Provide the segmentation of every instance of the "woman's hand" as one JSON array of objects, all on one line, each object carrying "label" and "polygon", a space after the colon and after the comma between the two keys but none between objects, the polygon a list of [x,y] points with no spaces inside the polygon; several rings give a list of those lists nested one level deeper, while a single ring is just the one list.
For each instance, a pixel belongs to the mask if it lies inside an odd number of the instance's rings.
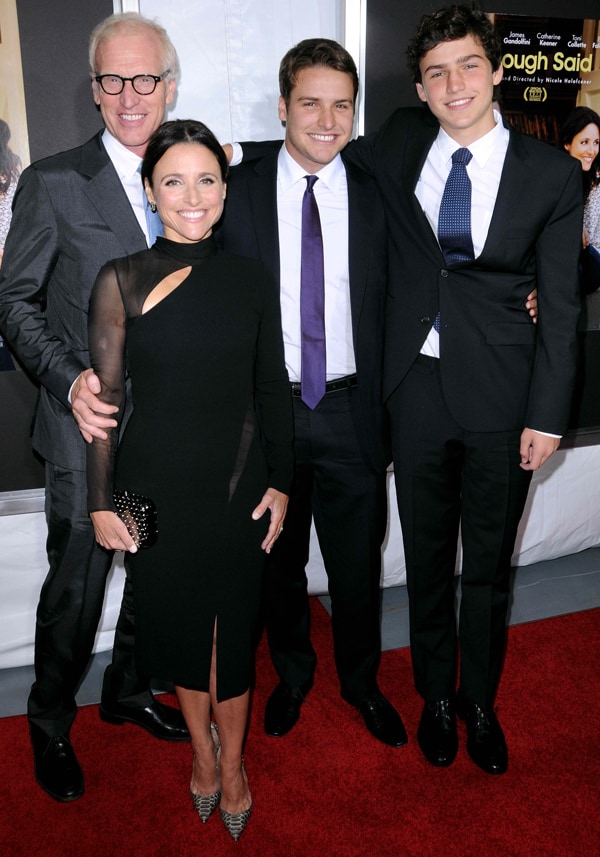
[{"label": "woman's hand", "polygon": [[268,554],[283,529],[283,523],[287,509],[289,496],[272,488],[268,488],[263,497],[260,503],[254,510],[252,514],[253,520],[259,520],[267,510],[270,510],[270,525],[266,536],[260,547]]},{"label": "woman's hand", "polygon": [[586,229],[585,230],[585,226],[583,229],[582,240],[582,245],[583,249],[587,248],[588,247],[590,243],[590,239]]},{"label": "woman's hand", "polygon": [[95,533],[96,541],[103,547],[109,550],[124,551],[136,553],[138,549],[132,537],[129,533],[125,525],[114,511],[99,511],[90,513],[90,517],[92,521]]}]

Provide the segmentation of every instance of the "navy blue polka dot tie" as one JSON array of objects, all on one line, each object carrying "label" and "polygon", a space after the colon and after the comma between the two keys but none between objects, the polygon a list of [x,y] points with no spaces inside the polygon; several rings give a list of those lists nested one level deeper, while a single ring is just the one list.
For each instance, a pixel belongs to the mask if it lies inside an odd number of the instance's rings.
[{"label": "navy blue polka dot tie", "polygon": [[474,259],[474,253],[471,232],[471,182],[467,173],[466,167],[472,158],[472,153],[466,148],[460,148],[452,154],[452,167],[448,176],[440,205],[438,225],[438,238],[446,261],[449,265]]},{"label": "navy blue polka dot tie", "polygon": [[[471,183],[466,167],[473,157],[468,148],[460,148],[452,154],[452,167],[447,179],[440,205],[438,224],[438,239],[447,265],[473,260],[474,254],[471,231]],[[439,312],[434,323],[434,327],[439,333],[440,325]]]}]

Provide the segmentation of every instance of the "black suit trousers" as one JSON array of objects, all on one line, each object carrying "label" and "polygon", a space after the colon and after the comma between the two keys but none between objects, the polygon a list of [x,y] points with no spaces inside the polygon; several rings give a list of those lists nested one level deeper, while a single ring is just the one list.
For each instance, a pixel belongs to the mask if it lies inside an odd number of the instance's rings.
[{"label": "black suit trousers", "polygon": [[332,624],[335,660],[343,697],[353,705],[377,689],[376,674],[380,657],[380,598],[381,548],[387,524],[386,473],[377,473],[366,463],[357,438],[352,409],[353,397],[359,394],[355,388],[328,393],[312,412],[299,398],[294,398],[296,471],[284,529],[267,560],[264,597],[265,620],[272,659],[281,680],[291,686],[309,688],[313,681],[316,658],[310,639],[310,613],[305,567],[308,561],[311,521],[313,517],[327,576],[332,605]]},{"label": "black suit trousers", "polygon": [[[391,423],[395,477],[406,558],[410,619],[411,654],[416,689],[426,701],[453,697],[456,689],[457,665],[460,650],[460,693],[468,700],[488,709],[493,705],[503,663],[509,593],[510,561],[532,474],[519,468],[520,431],[478,433],[463,430],[452,418],[445,403],[440,379],[439,360],[420,356],[388,401]],[[461,600],[457,633],[454,584],[459,528],[462,540]]]},{"label": "black suit trousers", "polygon": [[[28,717],[48,734],[53,736],[68,732],[76,713],[75,693],[89,662],[102,610],[107,577],[114,556],[97,545],[87,509],[86,475],[84,471],[74,471],[46,464],[46,515],[48,530],[47,547],[49,571],[41,591],[36,618],[35,651],[35,680],[28,702]],[[115,636],[112,662],[105,673],[102,697],[105,702],[128,701],[143,708],[152,701],[148,679],[138,675],[135,665],[132,586],[127,578]]]}]

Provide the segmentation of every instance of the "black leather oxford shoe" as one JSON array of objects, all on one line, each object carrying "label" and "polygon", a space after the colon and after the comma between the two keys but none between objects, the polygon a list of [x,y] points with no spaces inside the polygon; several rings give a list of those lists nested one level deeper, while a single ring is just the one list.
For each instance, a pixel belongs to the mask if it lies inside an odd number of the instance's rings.
[{"label": "black leather oxford shoe", "polygon": [[109,704],[101,702],[99,711],[101,719],[108,723],[119,725],[130,723],[142,727],[155,737],[170,741],[190,741],[190,736],[182,714],[179,709],[163,704],[155,699],[152,704],[144,708],[136,707],[122,703]]},{"label": "black leather oxford shoe", "polygon": [[422,713],[417,733],[417,737],[419,745],[428,762],[434,766],[445,767],[451,765],[456,756],[458,748],[458,740],[455,709],[452,701],[448,699],[425,702]]},{"label": "black leather oxford shoe", "polygon": [[295,725],[299,719],[301,707],[305,699],[307,691],[300,687],[290,687],[280,681],[270,696],[265,709],[265,718],[264,725],[266,734],[273,737],[281,737],[288,733]]},{"label": "black leather oxford shoe", "polygon": [[406,745],[408,740],[406,731],[400,716],[393,706],[379,691],[362,699],[357,706],[368,730],[373,736],[383,743],[393,747],[400,747]]},{"label": "black leather oxford shoe", "polygon": [[508,753],[503,731],[493,710],[485,710],[476,704],[459,699],[457,701],[457,712],[459,717],[466,722],[467,736],[467,751],[472,760],[485,772],[498,775],[506,772],[508,764]]},{"label": "black leather oxford shoe", "polygon": [[84,794],[84,782],[83,773],[75,754],[67,734],[63,734],[53,737],[49,736],[34,724],[30,723],[30,734],[34,757],[34,771],[37,782],[47,793],[57,801],[66,802],[75,800]]}]

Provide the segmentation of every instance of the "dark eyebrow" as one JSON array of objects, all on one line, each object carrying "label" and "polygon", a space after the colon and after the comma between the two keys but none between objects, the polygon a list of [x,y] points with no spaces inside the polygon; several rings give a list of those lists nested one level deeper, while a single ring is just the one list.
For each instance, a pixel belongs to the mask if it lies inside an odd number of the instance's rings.
[{"label": "dark eyebrow", "polygon": [[453,63],[445,63],[433,64],[427,67],[423,72],[426,73],[432,70],[437,69],[443,69],[447,67],[451,64],[461,64],[473,59],[483,59],[483,56],[478,54],[473,54],[466,56],[457,58]]}]

